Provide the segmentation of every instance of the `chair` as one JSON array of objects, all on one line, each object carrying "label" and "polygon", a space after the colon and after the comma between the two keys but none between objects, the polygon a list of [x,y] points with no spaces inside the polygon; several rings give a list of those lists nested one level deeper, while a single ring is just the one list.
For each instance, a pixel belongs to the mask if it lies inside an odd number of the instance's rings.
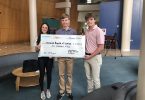
[{"label": "chair", "polygon": [[[115,58],[116,60],[116,55],[117,49],[119,45],[118,44],[118,39],[117,41],[116,32],[113,36],[111,35],[105,35],[105,56],[106,56],[110,48],[111,49],[115,49]],[[121,50],[120,49],[121,58],[122,56]]]},{"label": "chair", "polygon": [[82,98],[80,99],[83,100],[136,100],[137,88],[137,82],[136,80],[134,81],[129,81],[125,83],[121,82],[119,82],[109,85],[105,86],[95,90],[95,91],[92,92],[88,94]]}]

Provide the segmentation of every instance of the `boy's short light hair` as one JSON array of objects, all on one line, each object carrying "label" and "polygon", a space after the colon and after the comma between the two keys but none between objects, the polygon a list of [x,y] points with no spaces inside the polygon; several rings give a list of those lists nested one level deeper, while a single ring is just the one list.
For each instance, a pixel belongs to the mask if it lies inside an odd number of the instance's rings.
[{"label": "boy's short light hair", "polygon": [[96,16],[92,13],[88,13],[85,15],[85,19],[86,21],[90,18],[94,18],[96,21]]},{"label": "boy's short light hair", "polygon": [[70,16],[68,14],[64,13],[63,13],[60,18],[61,19],[67,18],[70,19]]}]

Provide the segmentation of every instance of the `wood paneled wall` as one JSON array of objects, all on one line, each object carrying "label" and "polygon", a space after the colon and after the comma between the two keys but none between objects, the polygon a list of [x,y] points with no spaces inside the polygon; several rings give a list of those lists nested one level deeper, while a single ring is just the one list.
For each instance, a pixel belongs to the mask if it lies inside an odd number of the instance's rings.
[{"label": "wood paneled wall", "polygon": [[[28,41],[29,39],[29,28],[28,24],[29,26],[28,17],[28,2],[26,0],[0,0],[0,7],[1,11],[0,18],[0,43],[8,43],[15,42]],[[19,2],[21,1],[21,3]]]},{"label": "wood paneled wall", "polygon": [[[28,42],[30,38],[29,31],[29,13],[28,4],[28,0],[0,0],[0,43],[11,43],[24,42]],[[42,18],[54,18],[59,19],[60,15],[66,10],[62,9],[56,9],[55,7],[55,3],[58,2],[63,2],[66,0],[37,0],[37,10],[38,32],[39,30],[40,25],[42,22]],[[78,29],[77,16],[77,0],[71,0],[72,4],[71,13],[71,26],[76,29]]]},{"label": "wood paneled wall", "polygon": [[78,17],[77,4],[78,0],[71,0],[71,5],[72,3],[71,8],[71,14],[70,12],[71,20],[71,25],[74,29],[78,30],[79,29],[78,26],[78,22],[77,21]]}]

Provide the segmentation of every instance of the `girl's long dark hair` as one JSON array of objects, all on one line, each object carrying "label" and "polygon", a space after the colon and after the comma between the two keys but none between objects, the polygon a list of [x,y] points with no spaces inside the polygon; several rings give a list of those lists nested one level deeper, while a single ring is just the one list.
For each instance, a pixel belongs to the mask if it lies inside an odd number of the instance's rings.
[{"label": "girl's long dark hair", "polygon": [[42,23],[40,27],[40,31],[38,35],[37,42],[36,40],[37,45],[40,43],[41,39],[41,34],[43,34],[42,29],[42,27],[44,24],[48,26],[48,32],[47,30],[46,34],[50,34],[50,28],[48,24],[46,23]]},{"label": "girl's long dark hair", "polygon": [[50,34],[50,28],[48,24],[46,23],[42,23],[40,27],[40,31],[39,34],[43,34],[42,29],[42,27],[44,24],[48,26],[48,29],[47,34]]}]

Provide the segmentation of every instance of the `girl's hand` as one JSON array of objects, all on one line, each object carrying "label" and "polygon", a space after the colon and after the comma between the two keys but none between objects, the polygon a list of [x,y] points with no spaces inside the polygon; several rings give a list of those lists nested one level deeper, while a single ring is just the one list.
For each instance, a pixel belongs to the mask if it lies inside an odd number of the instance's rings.
[{"label": "girl's hand", "polygon": [[40,51],[40,44],[36,46],[35,45],[35,50],[38,51]]}]

